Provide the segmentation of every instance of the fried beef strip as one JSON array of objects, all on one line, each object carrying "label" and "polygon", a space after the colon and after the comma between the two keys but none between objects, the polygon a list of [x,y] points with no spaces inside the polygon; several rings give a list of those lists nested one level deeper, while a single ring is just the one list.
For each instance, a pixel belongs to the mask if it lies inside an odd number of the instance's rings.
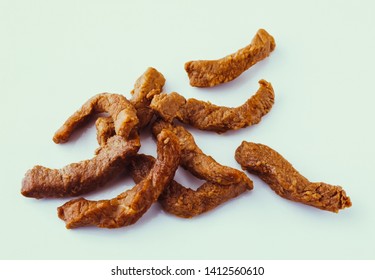
[{"label": "fried beef strip", "polygon": [[320,182],[311,182],[300,174],[291,164],[276,151],[265,145],[244,141],[237,149],[235,153],[235,158],[242,168],[258,176],[272,188],[281,197],[325,210],[336,212],[352,205],[350,198],[346,194],[344,190],[339,186],[335,186]]},{"label": "fried beef strip", "polygon": [[[225,202],[240,195],[248,189],[251,185],[246,181],[236,184],[221,185],[213,182],[206,182],[200,186],[197,190],[190,189],[185,187],[174,180],[172,181],[159,197],[158,201],[165,211],[180,217],[186,218],[190,218],[206,212],[215,208]],[[141,181],[147,174],[154,164],[155,160],[152,156],[142,155],[136,155],[131,161],[129,166],[131,174],[136,183],[137,182]]]},{"label": "fried beef strip", "polygon": [[153,110],[149,106],[153,97],[161,92],[163,87],[165,83],[165,79],[163,75],[154,68],[150,67],[136,80],[133,91],[131,91],[132,97],[130,101],[133,105],[137,111],[137,116],[139,120],[139,128],[142,128],[148,125],[153,116]]},{"label": "fried beef strip", "polygon": [[137,113],[133,105],[123,96],[118,94],[102,93],[94,96],[87,101],[83,106],[67,119],[63,125],[57,130],[53,138],[54,143],[62,143],[67,142],[73,131],[79,126],[87,122],[91,115],[98,113],[107,112],[109,113],[113,120],[116,134],[125,138],[128,138],[134,127],[138,125]]},{"label": "fried beef strip", "polygon": [[140,142],[138,137],[126,141],[122,136],[116,135],[108,139],[108,143],[102,147],[96,156],[92,159],[70,164],[60,169],[52,169],[37,165],[27,172],[22,182],[22,187],[21,192],[25,197],[42,198],[54,198],[81,195],[102,186],[117,175],[123,172],[124,166],[130,157],[136,154],[140,147]]},{"label": "fried beef strip", "polygon": [[[100,117],[96,120],[95,124],[97,133],[97,141],[98,143],[101,147],[106,144],[107,140],[114,135],[115,135],[115,128],[113,120],[111,117]],[[102,148],[100,148],[96,151],[98,151]]]},{"label": "fried beef strip", "polygon": [[[177,126],[161,121],[157,121],[153,127],[153,132],[156,136],[161,130],[168,129],[178,136],[181,150],[181,154],[180,165],[197,177],[208,181],[196,190],[186,188],[173,180],[158,199],[164,209],[168,212],[181,217],[188,218],[204,213],[216,207],[232,198],[236,197],[247,190],[251,190],[253,187],[252,181],[241,171],[225,166],[219,164],[211,157],[203,153],[196,144],[192,135],[185,129],[181,126]],[[130,170],[135,181],[141,180],[152,166],[152,158],[145,156],[141,157],[138,156],[130,162]]]},{"label": "fried beef strip", "polygon": [[[167,129],[176,134],[179,139],[181,150],[181,154],[180,165],[198,178],[223,185],[229,185],[245,181],[250,185],[251,185],[250,181],[244,173],[236,169],[220,165],[212,157],[205,154],[203,152],[197,145],[192,134],[183,127],[178,125],[174,125],[158,119],[153,125],[152,129],[155,136],[163,129]],[[248,188],[252,190],[252,186]]]},{"label": "fried beef strip", "polygon": [[260,28],[252,40],[251,44],[241,49],[236,52],[218,60],[204,60],[190,61],[185,64],[185,69],[189,77],[191,86],[200,87],[211,87],[231,81],[241,75],[245,71],[258,62],[269,56],[270,53],[274,50],[276,45],[274,38],[263,29]]},{"label": "fried beef strip", "polygon": [[160,117],[170,123],[175,117],[182,122],[193,126],[202,130],[208,130],[222,133],[231,130],[239,129],[259,123],[262,117],[270,111],[274,103],[274,91],[271,84],[264,80],[259,80],[260,87],[257,92],[242,105],[238,107],[234,108],[219,106],[192,98],[187,100],[182,96],[174,92],[170,94],[161,94],[154,97],[151,103],[151,108],[155,110]]},{"label": "fried beef strip", "polygon": [[67,228],[75,228],[89,225],[108,228],[115,228],[134,224],[150,207],[158,198],[160,194],[173,178],[179,162],[180,154],[179,142],[176,136],[170,131],[162,130],[157,137],[157,160],[151,169],[145,177],[131,189],[124,192],[114,198],[109,200],[91,201],[81,198],[70,201],[58,208],[58,216],[65,221]]},{"label": "fried beef strip", "polygon": [[[133,91],[131,91],[132,97],[130,100],[131,104],[133,105],[137,112],[137,116],[139,120],[138,129],[141,129],[147,126],[151,120],[154,114],[154,112],[149,106],[153,97],[161,92],[163,87],[165,83],[165,79],[163,75],[154,68],[150,67],[136,80]],[[109,137],[115,134],[115,128],[111,117],[101,117],[96,120],[97,136],[98,144],[103,145]]]}]

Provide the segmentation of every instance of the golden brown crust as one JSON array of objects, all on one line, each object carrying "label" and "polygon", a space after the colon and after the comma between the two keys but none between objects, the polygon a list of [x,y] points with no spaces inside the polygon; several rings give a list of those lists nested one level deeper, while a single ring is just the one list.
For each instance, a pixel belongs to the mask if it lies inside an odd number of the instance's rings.
[{"label": "golden brown crust", "polygon": [[213,86],[231,81],[241,75],[245,71],[258,62],[269,56],[270,53],[274,50],[276,45],[274,38],[263,29],[260,28],[252,40],[251,44],[241,49],[236,52],[218,60],[204,60],[190,61],[185,64],[185,69],[189,77],[191,86],[200,87],[213,87]]},{"label": "golden brown crust", "polygon": [[140,147],[140,143],[138,138],[126,141],[123,137],[115,135],[109,139],[107,144],[102,147],[96,156],[92,159],[70,164],[60,169],[52,169],[41,166],[36,166],[27,172],[22,182],[22,187],[21,192],[25,197],[41,198],[54,197],[54,198],[80,195],[86,193],[104,185],[117,175],[123,172],[124,166],[129,158],[137,153]]},{"label": "golden brown crust", "polygon": [[[243,193],[247,190],[252,188],[252,182],[249,180],[244,173],[243,181],[236,183],[225,185],[221,185],[214,182],[205,182],[196,190],[185,187],[174,180],[169,185],[160,196],[158,200],[165,211],[180,217],[187,218],[191,218],[211,210],[231,199],[236,197]],[[129,165],[129,169],[133,179],[137,182],[141,181],[147,174],[154,164],[155,160],[152,156],[138,155],[133,157]]]},{"label": "golden brown crust", "polygon": [[[160,120],[153,124],[153,133],[156,135],[161,131],[166,129],[173,132],[179,139],[181,154],[180,165],[189,171],[195,176],[208,181],[201,186],[196,190],[188,189],[173,180],[160,197],[159,201],[164,209],[168,212],[181,217],[192,217],[201,214],[214,208],[228,200],[237,196],[244,192],[253,188],[251,180],[242,172],[233,168],[222,165],[218,163],[210,156],[204,154],[196,144],[193,137],[187,130],[180,126],[175,126]],[[139,180],[145,175],[152,164],[152,159],[144,156],[131,161],[130,170],[135,181]]]},{"label": "golden brown crust", "polygon": [[233,108],[215,105],[211,103],[198,100],[192,98],[187,100],[182,96],[177,93],[166,94],[162,94],[155,96],[150,105],[157,113],[161,117],[166,121],[171,122],[175,117],[182,122],[193,126],[199,129],[214,131],[220,133],[230,130],[235,130],[259,123],[262,117],[270,111],[274,103],[274,92],[271,84],[264,80],[259,80],[260,87],[257,92],[242,105],[238,107]]},{"label": "golden brown crust", "polygon": [[202,150],[197,145],[192,134],[182,126],[171,124],[161,120],[157,120],[153,125],[153,134],[156,135],[163,129],[167,129],[173,132],[179,139],[181,154],[180,165],[198,178],[211,182],[217,183],[221,185],[232,185],[245,180],[249,185],[249,189],[252,189],[252,185],[246,175],[242,172],[236,169],[222,165],[215,161],[211,156],[204,154]]},{"label": "golden brown crust", "polygon": [[209,211],[238,196],[245,192],[249,189],[249,185],[244,181],[228,185],[222,185],[212,182],[205,182],[196,190],[185,187],[173,180],[167,189],[163,192],[159,198],[159,202],[165,211],[167,212],[183,218],[191,218]]},{"label": "golden brown crust", "polygon": [[67,228],[75,228],[89,225],[93,226],[109,228],[115,228],[130,225],[136,222],[150,207],[158,198],[160,194],[172,179],[179,162],[180,151],[178,139],[172,132],[163,130],[157,137],[157,152],[158,156],[157,160],[150,171],[144,179],[138,183],[133,188],[122,193],[116,197],[109,200],[91,201],[81,198],[70,201],[58,208],[58,216],[65,221]]},{"label": "golden brown crust", "polygon": [[95,124],[97,133],[97,141],[98,143],[101,147],[106,144],[107,140],[114,135],[115,135],[115,127],[113,121],[111,117],[100,117],[96,120]]},{"label": "golden brown crust", "polygon": [[132,97],[130,101],[133,105],[137,111],[137,116],[139,120],[139,128],[142,128],[148,125],[151,120],[153,116],[153,110],[149,106],[151,101],[153,97],[161,92],[163,87],[165,83],[165,79],[163,75],[154,68],[150,67],[136,80],[133,91],[131,91]]},{"label": "golden brown crust", "polygon": [[89,118],[93,114],[105,112],[109,113],[114,123],[116,134],[127,139],[133,130],[138,124],[138,120],[136,111],[132,104],[123,96],[118,94],[104,93],[95,95],[91,98],[78,110],[66,120],[64,124],[57,130],[53,138],[54,143],[62,143],[67,142],[73,131],[79,126],[84,124]]},{"label": "golden brown crust", "polygon": [[300,174],[289,162],[278,153],[266,145],[258,144],[244,141],[237,149],[235,153],[235,158],[240,165],[249,172],[258,175],[264,181],[280,196],[293,201],[299,202],[325,210],[336,212],[352,205],[350,199],[345,192],[340,186],[335,186],[320,182],[311,182]]},{"label": "golden brown crust", "polygon": [[[129,100],[136,110],[139,121],[138,128],[139,130],[147,126],[151,120],[154,114],[154,112],[149,106],[153,97],[156,95],[160,94],[161,91],[165,83],[165,79],[163,75],[154,68],[150,67],[137,79],[135,83],[134,88],[131,92],[132,96],[133,97]],[[101,145],[105,144],[108,138],[115,134],[115,128],[111,117],[99,117],[96,122],[97,136],[97,140],[100,146]]]}]

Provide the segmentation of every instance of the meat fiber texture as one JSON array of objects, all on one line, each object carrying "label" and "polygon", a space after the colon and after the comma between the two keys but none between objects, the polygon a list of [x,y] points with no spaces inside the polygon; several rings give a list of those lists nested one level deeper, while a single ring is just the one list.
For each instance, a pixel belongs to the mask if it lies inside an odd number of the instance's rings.
[{"label": "meat fiber texture", "polygon": [[168,122],[172,122],[175,118],[182,122],[190,125],[201,130],[207,130],[222,133],[231,130],[235,130],[256,124],[260,122],[262,117],[270,111],[274,103],[274,91],[272,85],[268,82],[264,80],[259,81],[260,86],[257,92],[242,105],[234,108],[222,106],[218,106],[209,102],[198,100],[193,98],[187,99],[175,92],[168,94],[163,93],[154,97],[150,105],[162,119]]},{"label": "meat fiber texture", "polygon": [[[185,187],[173,180],[158,199],[164,210],[178,216],[188,218],[201,214],[215,208],[221,204],[229,200],[238,196],[248,190],[253,190],[253,183],[244,173],[236,169],[222,165],[214,160],[211,156],[207,155],[197,146],[192,135],[183,126],[173,125],[163,121],[156,121],[153,126],[153,132],[155,136],[161,131],[167,129],[177,135],[181,150],[181,154],[180,165],[197,177],[207,181],[196,190]],[[133,168],[133,174],[138,168]]]},{"label": "meat fiber texture", "polygon": [[311,182],[303,176],[283,157],[277,152],[266,145],[243,141],[237,149],[235,153],[235,158],[242,168],[258,176],[272,188],[281,197],[325,210],[336,212],[352,205],[350,198],[346,194],[342,187],[331,185],[321,182]]},{"label": "meat fiber texture", "polygon": [[107,144],[102,148],[94,158],[76,163],[70,164],[60,169],[52,169],[37,165],[27,172],[22,182],[22,187],[21,192],[24,196],[36,198],[52,198],[76,196],[92,191],[103,186],[118,175],[123,172],[124,166],[130,157],[136,154],[140,147],[139,139],[127,141],[123,137],[115,135],[109,139]]},{"label": "meat fiber texture", "polygon": [[58,216],[65,221],[67,228],[75,228],[85,226],[94,226],[108,228],[114,228],[126,226],[133,224],[149,209],[172,179],[178,166],[180,155],[180,149],[177,137],[170,131],[162,130],[157,137],[157,160],[146,176],[131,189],[123,192],[113,199],[107,200],[91,201],[81,198],[70,201],[58,208]]},{"label": "meat fiber texture", "polygon": [[202,60],[190,61],[185,63],[185,69],[189,78],[191,86],[200,87],[211,87],[234,80],[245,71],[258,62],[269,56],[276,46],[274,38],[269,33],[263,29],[259,29],[252,40],[251,44],[241,49],[234,53],[217,60]]}]

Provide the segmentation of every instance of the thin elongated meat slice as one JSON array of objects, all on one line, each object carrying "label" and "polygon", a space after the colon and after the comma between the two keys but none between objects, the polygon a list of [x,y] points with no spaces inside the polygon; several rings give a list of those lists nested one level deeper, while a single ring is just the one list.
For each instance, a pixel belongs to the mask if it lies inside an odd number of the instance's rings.
[{"label": "thin elongated meat slice", "polygon": [[102,147],[98,153],[94,158],[76,163],[70,164],[60,169],[52,169],[37,165],[27,172],[22,182],[22,187],[21,192],[25,197],[42,198],[54,198],[80,195],[91,191],[103,186],[113,178],[123,172],[124,166],[131,156],[135,155],[138,151],[140,147],[139,137],[128,141],[120,136],[116,135],[108,139],[108,143]]},{"label": "thin elongated meat slice", "polygon": [[269,56],[270,53],[274,50],[276,45],[273,37],[268,32],[260,28],[252,40],[251,44],[241,49],[236,52],[218,60],[204,60],[190,61],[185,64],[185,69],[189,77],[191,86],[200,87],[211,87],[231,81],[241,75],[245,71],[258,62]]},{"label": "thin elongated meat slice", "polygon": [[[204,154],[196,144],[193,137],[187,130],[180,126],[174,126],[168,123],[161,121],[157,121],[153,126],[153,132],[156,136],[162,130],[167,129],[176,134],[179,139],[181,154],[180,165],[189,171],[198,178],[208,181],[196,190],[184,187],[175,181],[170,184],[159,198],[159,202],[166,211],[178,216],[187,218],[201,214],[214,208],[232,198],[236,197],[247,190],[251,190],[253,187],[252,181],[242,172],[233,168],[221,165],[210,156]],[[137,161],[132,160],[130,169],[135,181],[139,180],[147,172],[139,170],[150,168],[152,163],[152,159],[143,157]]]},{"label": "thin elongated meat slice", "polygon": [[150,67],[136,80],[133,91],[131,91],[132,97],[130,100],[137,112],[137,116],[139,120],[139,128],[142,128],[148,125],[151,120],[153,116],[153,110],[149,106],[153,97],[158,94],[160,94],[165,83],[165,79],[163,75],[154,68]]},{"label": "thin elongated meat slice", "polygon": [[70,201],[58,208],[58,216],[65,221],[67,228],[75,228],[85,226],[93,226],[109,228],[115,228],[134,224],[150,207],[158,198],[160,194],[173,178],[179,162],[180,154],[180,149],[177,137],[170,131],[163,130],[157,137],[157,159],[152,168],[144,178],[131,189],[124,192],[114,198],[109,200],[91,201],[81,198]]},{"label": "thin elongated meat slice", "polygon": [[[225,166],[218,164],[211,156],[205,155],[196,144],[192,135],[182,127],[173,125],[159,120],[153,124],[153,131],[156,136],[162,129],[167,129],[178,135],[181,151],[180,165],[187,169],[198,178],[208,180],[196,190],[185,187],[173,180],[160,196],[159,201],[165,211],[181,217],[188,218],[201,214],[215,208],[221,204],[253,188],[252,181],[241,171]],[[145,178],[151,169],[155,161],[154,157],[143,155],[138,155],[133,157],[129,165],[130,171],[135,182],[138,183]]]},{"label": "thin elongated meat slice", "polygon": [[172,182],[159,198],[159,202],[165,211],[183,218],[191,218],[209,211],[230,200],[237,197],[248,190],[248,186],[245,182],[229,185],[222,185],[212,182],[205,182],[196,190],[185,187],[173,180]]},{"label": "thin elongated meat slice", "polygon": [[[163,192],[160,196],[158,200],[164,210],[169,213],[184,218],[191,218],[211,210],[226,202],[231,199],[236,197],[252,188],[252,183],[244,177],[244,180],[237,183],[223,185],[213,182],[205,182],[196,190],[188,188],[173,180]],[[137,182],[141,181],[147,174],[152,167],[155,160],[152,156],[142,155],[134,156],[129,166],[132,177]]]},{"label": "thin elongated meat slice", "polygon": [[252,189],[252,185],[246,175],[242,172],[236,169],[222,165],[215,161],[215,159],[208,155],[204,154],[202,150],[197,145],[192,134],[182,126],[178,125],[174,125],[158,119],[153,125],[152,129],[154,135],[158,135],[162,129],[167,129],[173,132],[179,139],[181,150],[181,154],[180,165],[187,170],[200,179],[224,185],[234,184],[245,180],[250,185],[249,189]]},{"label": "thin elongated meat slice", "polygon": [[218,106],[211,103],[198,100],[192,98],[187,100],[182,96],[175,92],[168,94],[163,93],[154,97],[151,103],[151,108],[155,110],[159,116],[168,122],[172,122],[176,118],[182,122],[193,126],[199,129],[214,131],[220,133],[230,130],[235,130],[259,123],[262,117],[270,111],[274,103],[274,91],[271,84],[263,79],[259,81],[260,86],[257,92],[242,105],[234,108],[222,106]]},{"label": "thin elongated meat slice", "polygon": [[281,197],[325,210],[336,212],[352,205],[350,198],[346,194],[342,187],[319,182],[311,182],[303,176],[284,158],[277,152],[266,145],[243,141],[237,149],[235,153],[235,158],[242,168],[258,176],[272,188]]},{"label": "thin elongated meat slice", "polygon": [[54,143],[62,143],[67,142],[74,130],[79,126],[85,124],[92,114],[107,112],[112,118],[114,125],[116,134],[125,138],[129,137],[132,131],[138,124],[137,112],[133,106],[124,96],[118,94],[104,93],[95,95],[91,98],[78,110],[66,120],[64,124],[57,130],[53,138]]}]

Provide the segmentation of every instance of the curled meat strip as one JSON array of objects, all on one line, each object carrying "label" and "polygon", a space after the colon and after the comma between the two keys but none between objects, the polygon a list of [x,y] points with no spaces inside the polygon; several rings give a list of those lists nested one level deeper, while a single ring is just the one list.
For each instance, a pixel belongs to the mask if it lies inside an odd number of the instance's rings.
[{"label": "curled meat strip", "polygon": [[300,174],[289,162],[273,149],[265,145],[243,141],[237,149],[235,153],[235,157],[238,163],[245,169],[251,173],[257,175],[273,189],[281,197],[325,210],[336,212],[352,205],[350,199],[345,192],[340,186],[335,186],[320,182],[311,182]]},{"label": "curled meat strip", "polygon": [[219,84],[231,81],[241,75],[245,71],[258,62],[269,56],[270,53],[274,50],[276,45],[274,38],[263,29],[260,28],[252,40],[251,44],[241,49],[236,52],[218,60],[202,60],[192,61],[185,63],[185,69],[189,77],[191,86],[200,87],[212,87]]},{"label": "curled meat strip", "polygon": [[[227,201],[238,196],[243,193],[253,185],[247,180],[234,184],[223,185],[213,182],[205,182],[196,190],[184,187],[184,186],[174,180],[172,181],[159,197],[158,201],[165,211],[180,217],[186,218],[190,218],[206,212],[213,209]],[[143,154],[134,156],[132,159],[129,166],[131,174],[136,183],[137,182],[141,181],[147,174],[154,164],[155,160],[152,156],[142,155]]]},{"label": "curled meat strip", "polygon": [[[196,190],[186,188],[175,181],[172,181],[159,198],[159,202],[166,211],[175,215],[186,218],[192,217],[208,211],[227,201],[232,198],[236,197],[247,190],[251,190],[253,187],[252,181],[241,171],[219,164],[211,157],[203,153],[196,144],[193,137],[187,130],[180,126],[175,126],[162,121],[154,123],[153,132],[156,136],[162,130],[167,129],[176,134],[179,139],[181,154],[180,165],[189,171],[198,178],[208,181]],[[133,175],[134,180],[138,181],[143,178],[152,164],[152,158],[144,156],[133,159],[130,165],[130,170]]]},{"label": "curled meat strip", "polygon": [[109,138],[109,134],[101,138],[105,138],[100,149],[98,149],[94,158],[76,163],[70,164],[60,169],[52,169],[37,165],[26,173],[22,183],[22,187],[21,192],[24,196],[37,198],[58,197],[75,196],[83,194],[102,186],[115,176],[122,172],[123,166],[129,157],[137,153],[140,147],[140,142],[137,131],[135,128],[138,123],[136,112],[133,106],[125,97],[115,94],[103,93],[95,96],[86,102],[78,111],[73,114],[55,134],[54,139],[55,143],[60,143],[68,141],[69,137],[75,128],[86,120],[91,114],[106,111],[111,115],[113,127],[117,135]]},{"label": "curled meat strip", "polygon": [[[147,126],[151,120],[154,114],[154,112],[149,106],[153,97],[161,92],[163,87],[165,83],[165,79],[163,75],[154,68],[150,67],[136,80],[133,91],[131,91],[132,97],[130,101],[136,110],[136,113],[139,120],[138,129],[141,129]],[[115,134],[115,127],[113,123],[113,119],[110,117],[101,117],[96,120],[97,135],[97,139],[99,144],[101,145],[105,144],[108,138]]]},{"label": "curled meat strip", "polygon": [[134,224],[150,207],[157,199],[160,194],[173,178],[179,161],[180,153],[180,149],[177,137],[171,131],[163,130],[157,137],[157,160],[151,169],[145,177],[131,189],[124,192],[114,198],[109,200],[91,201],[81,198],[70,201],[58,208],[58,216],[65,221],[67,228],[75,228],[89,225],[108,228],[115,228]]},{"label": "curled meat strip", "polygon": [[106,112],[110,115],[113,121],[116,134],[125,138],[128,138],[134,127],[138,125],[137,113],[133,105],[123,96],[118,94],[102,93],[94,96],[87,101],[83,106],[67,119],[63,125],[56,132],[52,140],[56,143],[62,143],[67,142],[73,131],[79,126],[86,122],[92,114]]},{"label": "curled meat strip", "polygon": [[187,100],[182,96],[174,92],[170,94],[161,94],[154,97],[151,103],[151,108],[155,110],[160,117],[170,123],[175,117],[182,122],[193,126],[202,130],[206,130],[215,131],[219,133],[225,132],[229,130],[235,130],[259,123],[262,117],[270,111],[274,103],[274,91],[271,84],[264,80],[259,80],[260,87],[257,92],[242,105],[238,107],[234,108],[219,106],[206,102],[198,100],[192,98]]},{"label": "curled meat strip", "polygon": [[176,134],[179,139],[181,150],[181,154],[180,165],[187,170],[200,179],[221,184],[222,185],[228,185],[244,181],[249,182],[249,180],[244,173],[233,168],[223,166],[216,162],[212,157],[205,154],[203,152],[197,145],[192,134],[183,127],[178,125],[174,125],[161,120],[157,120],[152,127],[153,131],[153,135],[157,135],[163,129],[167,129]]},{"label": "curled meat strip", "polygon": [[[95,124],[97,133],[97,141],[98,143],[101,147],[106,144],[107,140],[114,135],[115,135],[115,127],[113,121],[111,117],[100,117],[96,120]],[[96,151],[98,151],[102,148],[100,148]]]},{"label": "curled meat strip", "polygon": [[37,165],[27,172],[22,182],[22,187],[21,192],[25,197],[42,198],[54,198],[80,195],[86,193],[104,185],[117,175],[123,172],[124,165],[130,157],[136,154],[140,147],[139,138],[132,139],[127,141],[121,136],[116,135],[108,139],[108,143],[101,148],[96,156],[92,159],[70,164],[60,169],[52,169]]},{"label": "curled meat strip", "polygon": [[150,67],[136,80],[133,91],[131,91],[132,97],[130,100],[137,112],[137,116],[139,120],[139,128],[142,128],[148,125],[153,116],[153,110],[149,106],[153,97],[161,92],[163,87],[165,83],[165,79],[163,75],[154,68]]}]

